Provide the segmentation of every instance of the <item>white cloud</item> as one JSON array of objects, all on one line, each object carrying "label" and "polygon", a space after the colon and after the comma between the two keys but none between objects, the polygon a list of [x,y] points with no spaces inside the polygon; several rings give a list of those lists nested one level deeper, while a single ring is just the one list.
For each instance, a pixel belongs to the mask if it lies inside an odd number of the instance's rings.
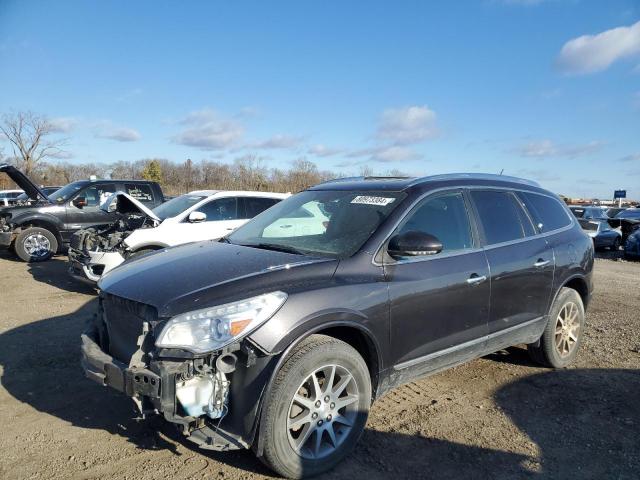
[{"label": "white cloud", "polygon": [[78,122],[77,119],[70,117],[56,117],[48,120],[48,122],[51,132],[56,133],[68,133],[72,131],[76,127]]},{"label": "white cloud", "polygon": [[575,158],[581,156],[592,154],[599,150],[604,146],[603,142],[594,141],[584,144],[576,144],[572,145],[564,144],[558,144],[548,139],[531,141],[525,144],[512,149],[513,152],[523,157],[532,158],[541,158],[556,157]]},{"label": "white cloud", "polygon": [[113,127],[111,128],[107,128],[96,134],[96,137],[101,138],[108,139],[120,142],[132,142],[140,140],[141,136],[137,130],[131,128],[119,127]]},{"label": "white cloud", "polygon": [[337,155],[345,151],[342,149],[329,147],[323,144],[317,144],[310,147],[308,151],[309,155],[314,155],[320,157],[328,157],[332,156]]},{"label": "white cloud", "polygon": [[186,127],[183,131],[172,138],[175,143],[198,148],[204,150],[216,150],[228,148],[238,142],[242,137],[244,133],[244,128],[238,121],[220,118],[212,109],[205,109],[189,113],[180,123]]},{"label": "white cloud", "polygon": [[277,134],[265,140],[251,144],[250,147],[260,149],[290,149],[299,146],[303,139],[300,137],[288,135],[281,134]]},{"label": "white cloud", "polygon": [[557,59],[557,63],[560,69],[568,73],[583,74],[596,72],[604,70],[617,60],[634,56],[640,54],[640,21],[630,26],[614,28],[595,35],[584,35],[570,40],[563,46]]},{"label": "white cloud", "polygon": [[[356,158],[367,157],[366,161],[385,163],[389,163],[416,160],[421,159],[422,155],[405,146],[390,145],[363,149],[350,152],[346,156],[350,158]],[[363,163],[361,162],[354,162],[354,164]]]},{"label": "white cloud", "polygon": [[436,113],[425,105],[421,106],[412,106],[396,109],[391,109],[385,110],[381,116],[379,125],[375,136],[379,139],[392,142],[399,145],[417,143],[427,139],[435,137],[439,133],[436,124]]}]

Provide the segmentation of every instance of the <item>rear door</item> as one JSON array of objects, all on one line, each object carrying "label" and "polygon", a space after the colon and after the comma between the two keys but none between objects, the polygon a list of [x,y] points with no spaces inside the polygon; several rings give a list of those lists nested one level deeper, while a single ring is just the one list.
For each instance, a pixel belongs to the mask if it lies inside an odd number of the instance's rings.
[{"label": "rear door", "polygon": [[413,371],[413,375],[419,375],[461,359],[460,354],[470,354],[470,358],[483,346],[487,331],[490,295],[489,270],[484,251],[478,245],[465,196],[461,190],[452,190],[428,196],[414,207],[392,235],[408,231],[421,231],[435,236],[443,243],[443,251],[434,255],[403,258],[385,261],[384,270],[388,282],[390,298],[391,341],[395,367],[399,371]]},{"label": "rear door", "polygon": [[547,314],[552,287],[554,271],[554,254],[544,237],[537,232],[520,199],[512,191],[472,189],[470,193],[478,219],[480,233],[491,272],[491,305],[489,319],[489,334],[498,334],[508,329],[534,322]]}]

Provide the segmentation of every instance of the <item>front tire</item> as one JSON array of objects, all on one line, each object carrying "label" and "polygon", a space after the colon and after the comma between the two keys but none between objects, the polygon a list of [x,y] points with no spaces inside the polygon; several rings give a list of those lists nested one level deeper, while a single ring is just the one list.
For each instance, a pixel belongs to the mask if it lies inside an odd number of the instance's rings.
[{"label": "front tire", "polygon": [[29,227],[22,231],[16,238],[14,244],[15,252],[19,258],[26,262],[39,262],[48,260],[58,251],[58,243],[54,234],[45,228],[39,227]]},{"label": "front tire", "polygon": [[312,335],[300,343],[289,355],[276,375],[273,386],[265,400],[261,429],[264,440],[263,462],[277,473],[288,478],[300,478],[317,475],[331,469],[353,450],[365,427],[371,402],[371,382],[367,366],[360,354],[348,344],[332,337],[321,335]]},{"label": "front tire", "polygon": [[564,368],[568,366],[574,361],[580,346],[585,323],[585,311],[581,297],[575,290],[563,287],[556,298],[550,310],[548,323],[538,343],[529,345],[528,350],[532,359],[542,365],[554,368]]}]

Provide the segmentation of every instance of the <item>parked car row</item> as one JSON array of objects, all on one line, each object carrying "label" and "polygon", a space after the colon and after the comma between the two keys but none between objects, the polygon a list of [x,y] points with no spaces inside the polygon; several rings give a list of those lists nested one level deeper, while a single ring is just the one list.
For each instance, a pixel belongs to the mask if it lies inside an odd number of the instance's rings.
[{"label": "parked car row", "polygon": [[216,240],[228,234],[255,216],[288,196],[287,194],[259,192],[202,190],[176,197],[150,210],[137,200],[126,193],[115,193],[101,207],[106,213],[118,213],[118,220],[108,225],[80,230],[73,235],[68,253],[71,273],[78,278],[96,282],[106,273],[130,258],[167,247],[204,240]]}]

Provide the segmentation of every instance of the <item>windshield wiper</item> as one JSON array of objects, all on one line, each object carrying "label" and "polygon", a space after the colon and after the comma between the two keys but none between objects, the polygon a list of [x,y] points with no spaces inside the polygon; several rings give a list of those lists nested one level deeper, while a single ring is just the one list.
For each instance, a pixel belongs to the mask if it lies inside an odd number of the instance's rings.
[{"label": "windshield wiper", "polygon": [[269,250],[277,251],[299,255],[305,255],[304,252],[294,247],[282,245],[266,243],[259,243],[257,244],[247,244],[242,246],[244,246],[262,249]]}]

